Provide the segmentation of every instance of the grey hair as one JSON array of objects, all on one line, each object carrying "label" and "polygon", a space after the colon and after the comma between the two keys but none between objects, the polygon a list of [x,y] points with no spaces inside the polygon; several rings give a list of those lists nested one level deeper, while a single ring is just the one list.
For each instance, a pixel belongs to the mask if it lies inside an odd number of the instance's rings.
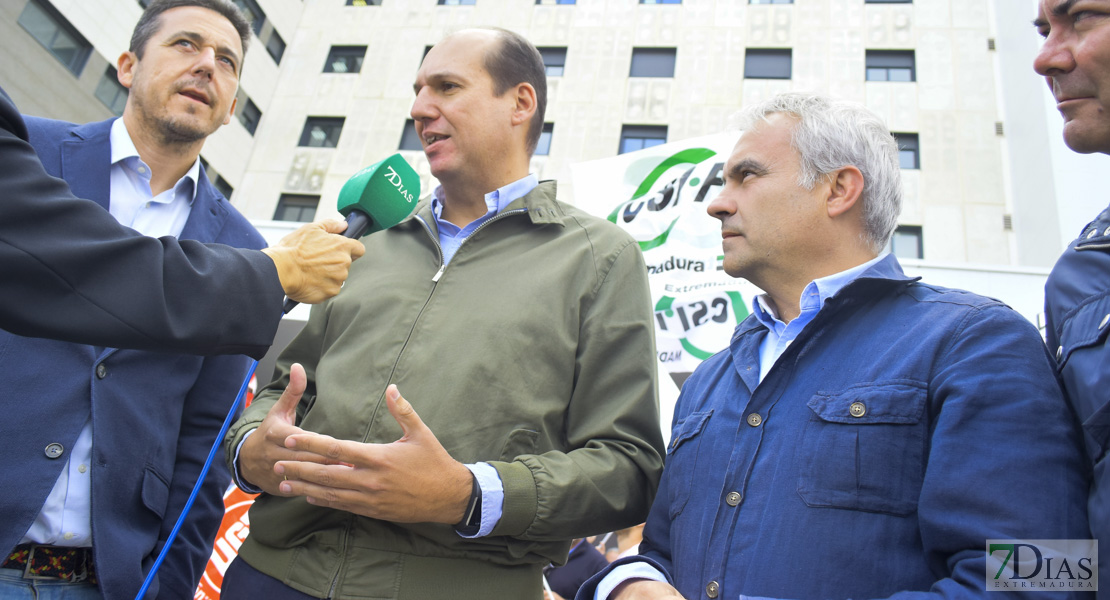
[{"label": "grey hair", "polygon": [[798,184],[807,189],[813,189],[819,178],[847,165],[858,167],[863,176],[864,186],[861,197],[864,216],[866,242],[875,253],[882,252],[896,227],[902,204],[902,188],[897,142],[881,118],[863,105],[809,93],[787,93],[777,95],[762,103],[744,109],[735,117],[739,129],[748,130],[762,121],[766,123],[771,115],[781,113],[795,117],[799,121],[792,131],[791,145],[799,153],[801,166]]}]

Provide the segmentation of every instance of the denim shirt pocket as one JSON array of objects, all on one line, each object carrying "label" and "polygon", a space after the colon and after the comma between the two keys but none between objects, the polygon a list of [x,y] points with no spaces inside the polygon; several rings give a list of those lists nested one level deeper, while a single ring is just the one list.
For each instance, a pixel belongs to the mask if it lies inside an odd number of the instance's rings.
[{"label": "denim shirt pocket", "polygon": [[808,401],[812,414],[801,441],[800,454],[809,460],[802,466],[797,492],[808,507],[828,507],[905,516],[915,512],[924,474],[925,421],[923,417],[928,387],[921,381],[895,380],[857,385],[835,392],[820,391]]},{"label": "denim shirt pocket", "polygon": [[[1110,337],[1110,292],[1081,306],[1066,317],[1060,332],[1060,346],[1057,352],[1057,369],[1070,386],[1076,380],[1088,390],[1100,390],[1101,374],[1110,360],[1110,349],[1106,345]],[[1098,463],[1110,448],[1110,403],[1103,403],[1098,407],[1089,407],[1093,412],[1085,415],[1082,425],[1085,432],[1099,447],[1093,448],[1088,443],[1088,452],[1091,460]],[[1065,374],[1065,368],[1070,366],[1070,371]],[[1079,401],[1078,397],[1073,396],[1073,401]],[[1075,394],[1073,389],[1068,393]]]},{"label": "denim shirt pocket", "polygon": [[667,449],[666,466],[674,480],[671,486],[670,508],[669,512],[672,519],[680,514],[688,501],[697,467],[699,448],[702,438],[701,434],[714,411],[708,411],[691,413],[673,427],[671,439]]},{"label": "denim shirt pocket", "polygon": [[1110,294],[1105,294],[1100,298],[1086,303],[1067,316],[1060,333],[1060,347],[1057,355],[1058,369],[1062,371],[1074,353],[1088,349],[1105,345],[1110,328]]}]

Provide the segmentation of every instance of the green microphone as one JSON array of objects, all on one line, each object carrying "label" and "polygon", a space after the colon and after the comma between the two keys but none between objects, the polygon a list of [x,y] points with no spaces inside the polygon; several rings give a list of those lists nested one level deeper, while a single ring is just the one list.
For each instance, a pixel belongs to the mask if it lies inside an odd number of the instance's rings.
[{"label": "green microphone", "polygon": [[[409,217],[415,210],[420,194],[420,177],[400,154],[395,154],[361,170],[350,178],[342,187],[337,202],[338,211],[346,217],[347,228],[341,235],[350,238],[356,238],[392,227]],[[283,308],[286,314],[299,303],[287,299]]]}]

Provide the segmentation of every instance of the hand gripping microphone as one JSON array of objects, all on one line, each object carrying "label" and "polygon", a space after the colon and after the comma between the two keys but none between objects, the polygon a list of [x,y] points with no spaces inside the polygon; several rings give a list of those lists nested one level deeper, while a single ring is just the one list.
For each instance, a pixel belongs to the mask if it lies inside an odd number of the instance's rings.
[{"label": "hand gripping microphone", "polygon": [[[395,154],[356,173],[342,186],[337,203],[338,211],[345,216],[348,224],[347,228],[341,235],[350,238],[356,238],[392,227],[407,218],[414,212],[420,192],[420,177],[399,154]],[[287,299],[283,307],[285,314],[297,305],[296,301]]]}]

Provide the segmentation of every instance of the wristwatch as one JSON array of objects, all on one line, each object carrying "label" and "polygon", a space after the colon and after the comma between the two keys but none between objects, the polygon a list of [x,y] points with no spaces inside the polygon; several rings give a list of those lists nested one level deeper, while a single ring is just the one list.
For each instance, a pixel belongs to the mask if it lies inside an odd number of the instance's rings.
[{"label": "wristwatch", "polygon": [[472,492],[467,507],[465,508],[463,517],[461,521],[455,525],[456,531],[461,535],[471,537],[475,536],[479,532],[481,525],[481,512],[482,492],[476,478],[472,472]]}]

